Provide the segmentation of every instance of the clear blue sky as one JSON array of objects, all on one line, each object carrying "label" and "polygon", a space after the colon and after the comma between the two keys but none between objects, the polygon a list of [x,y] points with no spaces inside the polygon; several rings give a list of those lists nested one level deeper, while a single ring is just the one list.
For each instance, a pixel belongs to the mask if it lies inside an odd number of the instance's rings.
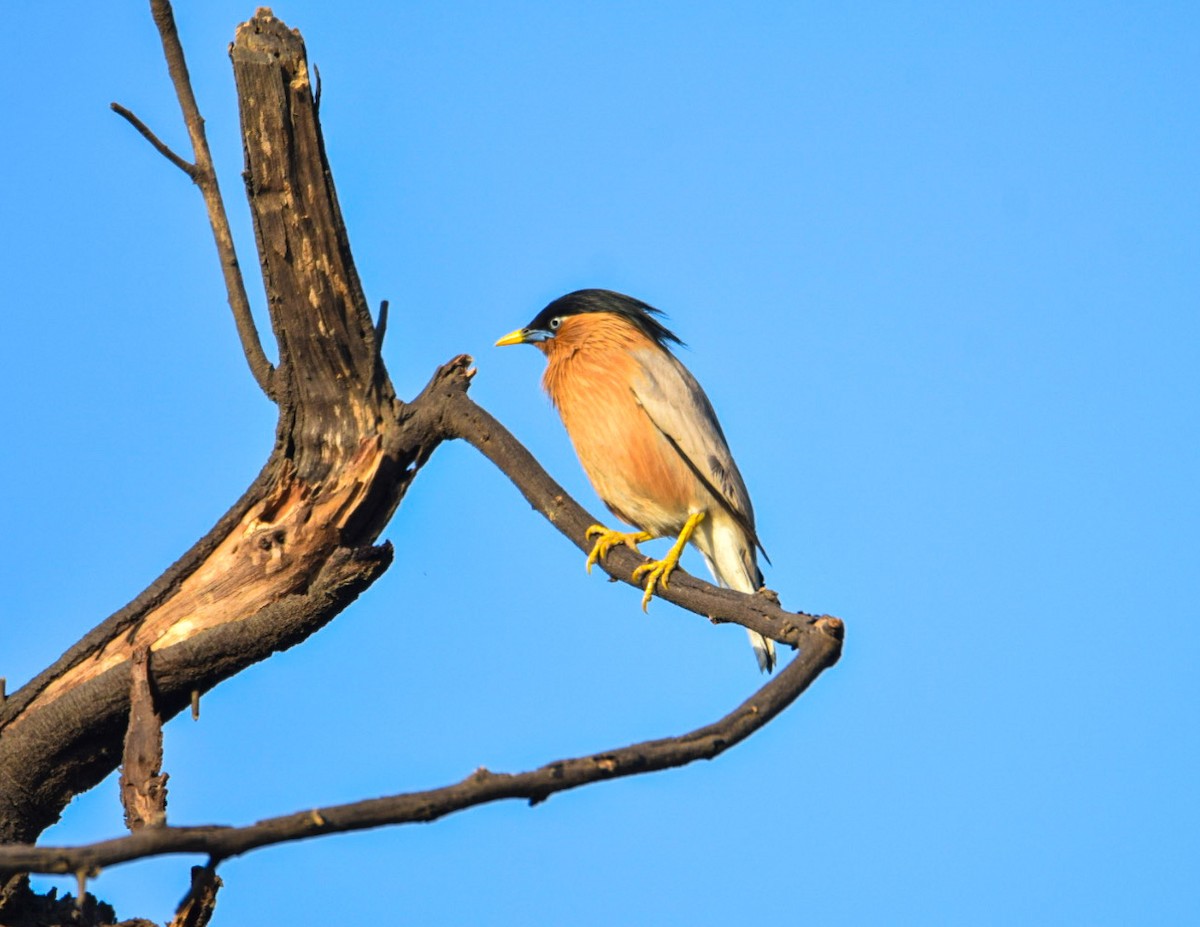
[{"label": "clear blue sky", "polygon": [[[474,396],[509,426],[587,507],[601,511],[539,386],[540,355],[490,344],[560,293],[587,285],[621,289],[661,307],[689,346],[682,356],[711,394],[756,504],[773,586],[788,607],[842,615],[849,629],[844,661],[763,733],[715,762],[559,796],[536,808],[502,804],[441,821],[264,850],[226,864],[217,922],[477,924],[1178,924],[1198,917],[1200,558],[1200,9],[1194,3],[865,4],[394,4],[295,0],[274,9],[303,33],[323,79],[327,145],[367,295],[394,308],[386,357],[401,395],[415,394],[437,364],[464,350],[479,359]],[[107,107],[120,100],[182,150],[185,138],[147,8],[131,3],[10,6],[0,37],[5,296],[0,364],[8,410],[0,470],[4,603],[0,617],[0,671],[13,689],[159,574],[236,500],[271,451],[274,416],[241,360],[199,194]],[[173,720],[165,736],[172,822],[235,824],[311,806],[446,784],[482,765],[502,772],[688,729],[716,718],[760,684],[744,635],[657,602],[643,616],[635,590],[584,575],[582,558],[472,449],[440,448],[389,527],[397,563],[359,602],[306,644],[246,672],[205,699],[201,721]],[[226,43],[255,4],[208,0],[176,10],[248,271],[257,267],[240,188],[241,155]],[[169,919],[192,858],[109,869],[94,886],[123,915]],[[78,843],[122,831],[113,780],[77,800],[46,840]]]}]

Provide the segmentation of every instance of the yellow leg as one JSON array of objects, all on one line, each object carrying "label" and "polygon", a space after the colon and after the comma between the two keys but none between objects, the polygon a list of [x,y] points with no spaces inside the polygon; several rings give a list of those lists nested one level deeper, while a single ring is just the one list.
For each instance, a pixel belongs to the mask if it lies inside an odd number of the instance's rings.
[{"label": "yellow leg", "polygon": [[690,514],[677,540],[662,560],[641,565],[634,570],[633,578],[636,583],[643,574],[648,576],[642,603],[643,611],[647,611],[648,604],[659,582],[663,588],[667,588],[670,574],[676,567],[683,550],[698,524],[704,519],[706,513],[702,511]]},{"label": "yellow leg", "polygon": [[586,569],[589,574],[593,565],[600,560],[604,559],[610,550],[615,546],[623,544],[638,553],[637,544],[643,541],[651,540],[652,536],[645,532],[625,533],[611,530],[597,524],[589,527],[585,534],[586,538],[598,537],[586,562]]}]

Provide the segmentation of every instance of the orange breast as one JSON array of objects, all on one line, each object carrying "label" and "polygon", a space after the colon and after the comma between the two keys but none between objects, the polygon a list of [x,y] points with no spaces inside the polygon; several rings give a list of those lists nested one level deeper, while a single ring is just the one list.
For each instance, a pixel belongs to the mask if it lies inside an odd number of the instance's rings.
[{"label": "orange breast", "polygon": [[549,362],[542,382],[559,412],[582,465],[599,497],[619,518],[655,536],[679,533],[689,513],[699,507],[707,493],[679,454],[662,435],[637,402],[630,387],[639,370],[631,352],[638,349],[661,350],[636,328],[609,314],[591,313],[564,319],[555,338],[541,344]]}]

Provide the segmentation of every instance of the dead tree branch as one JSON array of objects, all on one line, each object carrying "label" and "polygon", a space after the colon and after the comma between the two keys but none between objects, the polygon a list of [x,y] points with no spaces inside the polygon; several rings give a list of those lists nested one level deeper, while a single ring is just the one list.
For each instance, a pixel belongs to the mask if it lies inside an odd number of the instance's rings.
[{"label": "dead tree branch", "polygon": [[507,799],[525,799],[535,805],[555,793],[596,782],[657,771],[715,757],[760,729],[797,698],[821,671],[836,661],[840,646],[840,624],[831,620],[817,623],[813,645],[740,706],[719,721],[678,737],[648,741],[588,756],[557,761],[530,772],[515,774],[494,773],[482,768],[460,782],[443,788],[315,809],[268,819],[246,827],[166,827],[141,830],[129,836],[77,848],[29,847],[0,847],[0,875],[7,871],[27,871],[54,874],[90,870],[142,858],[173,853],[204,853],[216,862],[265,846],[317,836],[405,823],[428,822],[477,805]]},{"label": "dead tree branch", "polygon": [[114,102],[110,104],[111,109],[132,125],[154,148],[195,182],[198,175],[196,166],[179,155],[164,142],[134,113],[120,104]]},{"label": "dead tree branch", "polygon": [[193,149],[195,162],[190,164],[158,138],[144,123],[125,107],[113,102],[112,109],[132,124],[161,154],[187,174],[202,192],[219,257],[231,309],[246,359],[258,385],[269,398],[274,398],[274,370],[263,349],[252,314],[217,176],[213,164],[202,117],[192,87],[184,53],[170,3],[166,0],[150,0],[152,14],[159,34],[168,68]]}]

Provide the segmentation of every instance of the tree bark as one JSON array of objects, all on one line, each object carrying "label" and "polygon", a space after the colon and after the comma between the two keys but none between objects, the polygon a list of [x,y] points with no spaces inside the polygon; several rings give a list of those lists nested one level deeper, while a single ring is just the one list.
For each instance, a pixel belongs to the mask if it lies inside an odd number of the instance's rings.
[{"label": "tree bark", "polygon": [[231,51],[241,108],[249,194],[280,362],[274,378],[279,414],[274,451],[259,476],[216,526],[138,598],[97,627],[53,665],[5,701],[0,716],[0,842],[29,841],[55,820],[71,796],[98,783],[119,763],[129,707],[130,659],[141,646],[152,650],[158,708],[167,719],[226,677],[304,638],[331,619],[388,566],[392,549],[372,545],[439,437],[430,418],[398,401],[379,356],[379,346],[353,262],[319,131],[302,39],[264,10],[239,28]]}]

